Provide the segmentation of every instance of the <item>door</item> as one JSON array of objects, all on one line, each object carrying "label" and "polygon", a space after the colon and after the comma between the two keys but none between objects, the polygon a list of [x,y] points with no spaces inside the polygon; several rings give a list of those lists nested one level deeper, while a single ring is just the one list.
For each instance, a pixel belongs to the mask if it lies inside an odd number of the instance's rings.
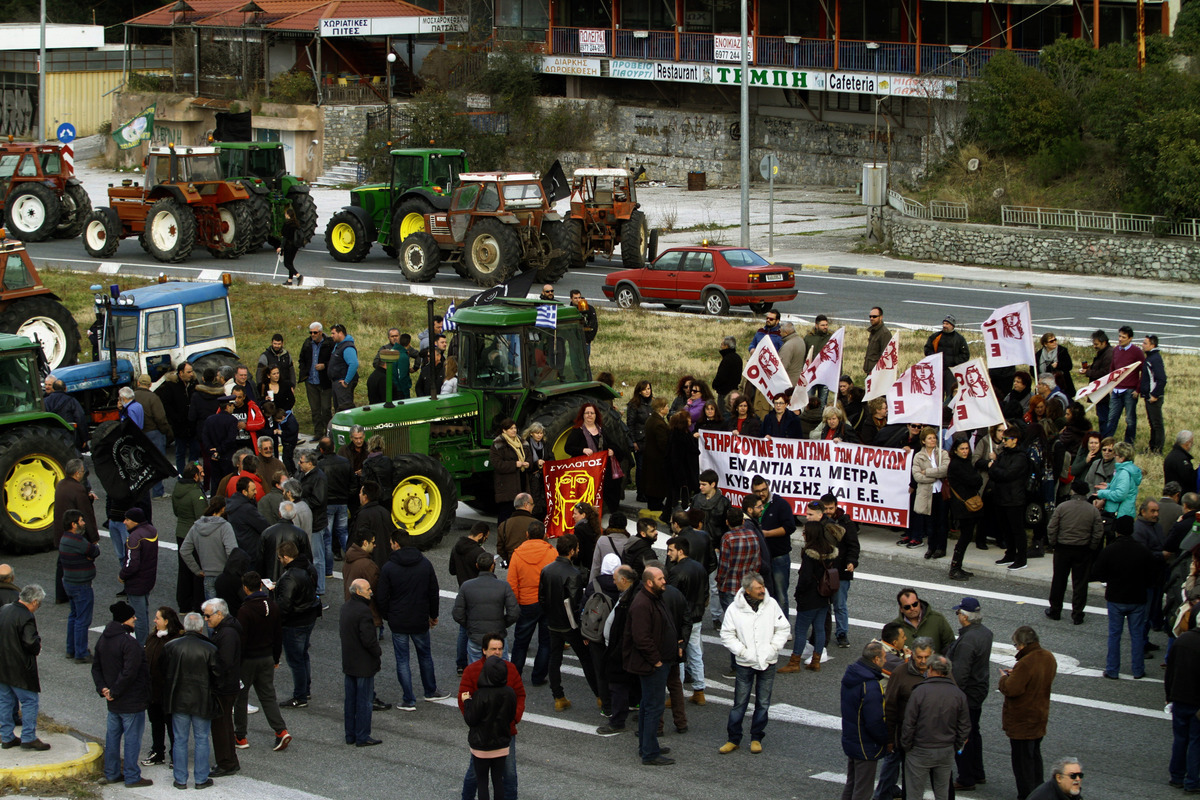
[{"label": "door", "polygon": [[671,301],[676,298],[676,287],[679,264],[683,258],[687,255],[686,251],[675,250],[666,252],[642,270],[638,288],[643,298]]},{"label": "door", "polygon": [[680,299],[688,301],[696,301],[700,300],[702,290],[713,281],[714,275],[713,258],[712,253],[698,250],[687,252],[687,258],[679,269],[676,293]]}]

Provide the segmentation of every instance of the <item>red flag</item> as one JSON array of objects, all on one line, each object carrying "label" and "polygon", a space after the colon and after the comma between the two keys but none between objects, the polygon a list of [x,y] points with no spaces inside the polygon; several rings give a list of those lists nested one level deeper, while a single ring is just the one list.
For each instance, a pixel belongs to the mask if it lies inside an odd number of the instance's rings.
[{"label": "red flag", "polygon": [[607,464],[608,452],[604,451],[593,455],[585,455],[559,461],[547,462],[544,467],[544,482],[547,513],[545,520],[547,538],[556,538],[564,534],[573,532],[574,522],[572,511],[577,502],[586,502],[594,506],[598,514],[602,513],[602,492],[604,471]]},{"label": "red flag", "polygon": [[1111,393],[1116,386],[1132,371],[1141,366],[1141,362],[1135,362],[1112,372],[1079,389],[1073,399],[1079,402],[1093,405],[1097,404]]}]

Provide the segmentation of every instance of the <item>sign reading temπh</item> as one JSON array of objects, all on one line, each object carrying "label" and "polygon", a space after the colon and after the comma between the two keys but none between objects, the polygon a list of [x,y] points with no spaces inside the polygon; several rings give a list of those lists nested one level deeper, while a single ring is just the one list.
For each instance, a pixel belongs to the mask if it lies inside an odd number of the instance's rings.
[{"label": "sign reading tem\u03c0h", "polygon": [[837,442],[747,437],[725,432],[702,431],[700,437],[700,469],[713,469],[718,474],[718,487],[728,497],[738,502],[750,492],[753,477],[760,474],[768,481],[772,494],[778,494],[790,504],[793,514],[804,516],[806,504],[832,492],[841,506],[858,522],[881,525],[909,527],[909,486],[912,455],[903,450]]},{"label": "sign reading tem\u03c0h", "polygon": [[548,461],[544,467],[544,479],[546,510],[545,526],[548,538],[555,538],[573,531],[574,525],[572,510],[577,503],[586,502],[594,506],[598,514],[602,512],[602,492],[604,472],[609,454],[605,451],[592,455],[585,455],[559,461]]}]

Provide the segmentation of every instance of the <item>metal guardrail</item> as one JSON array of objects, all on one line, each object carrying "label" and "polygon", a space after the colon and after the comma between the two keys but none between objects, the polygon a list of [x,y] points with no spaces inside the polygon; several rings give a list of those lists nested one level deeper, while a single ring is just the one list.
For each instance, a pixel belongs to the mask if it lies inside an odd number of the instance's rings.
[{"label": "metal guardrail", "polygon": [[966,222],[968,218],[968,207],[966,203],[936,200],[930,202],[928,206],[914,200],[907,198],[893,190],[888,190],[888,202],[890,206],[904,215],[916,218]]},{"label": "metal guardrail", "polygon": [[1001,206],[1001,224],[1005,226],[1021,226],[1119,234],[1140,234],[1167,237],[1189,238],[1200,242],[1200,219],[1173,220],[1162,215],[1144,215],[1113,212],[1019,206]]}]

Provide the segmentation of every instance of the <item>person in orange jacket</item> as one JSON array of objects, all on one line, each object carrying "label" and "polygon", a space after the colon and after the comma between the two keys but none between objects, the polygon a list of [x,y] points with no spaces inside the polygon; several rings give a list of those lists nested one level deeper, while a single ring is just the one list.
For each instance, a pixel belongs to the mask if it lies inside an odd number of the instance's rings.
[{"label": "person in orange jacket", "polygon": [[521,611],[516,626],[511,659],[519,674],[523,671],[528,648],[536,628],[538,636],[538,644],[531,678],[534,686],[544,685],[548,679],[550,648],[550,637],[547,622],[539,603],[539,583],[542,569],[557,558],[557,551],[546,539],[545,527],[541,521],[536,520],[529,525],[527,539],[513,553],[509,563],[507,578],[516,596]]}]

